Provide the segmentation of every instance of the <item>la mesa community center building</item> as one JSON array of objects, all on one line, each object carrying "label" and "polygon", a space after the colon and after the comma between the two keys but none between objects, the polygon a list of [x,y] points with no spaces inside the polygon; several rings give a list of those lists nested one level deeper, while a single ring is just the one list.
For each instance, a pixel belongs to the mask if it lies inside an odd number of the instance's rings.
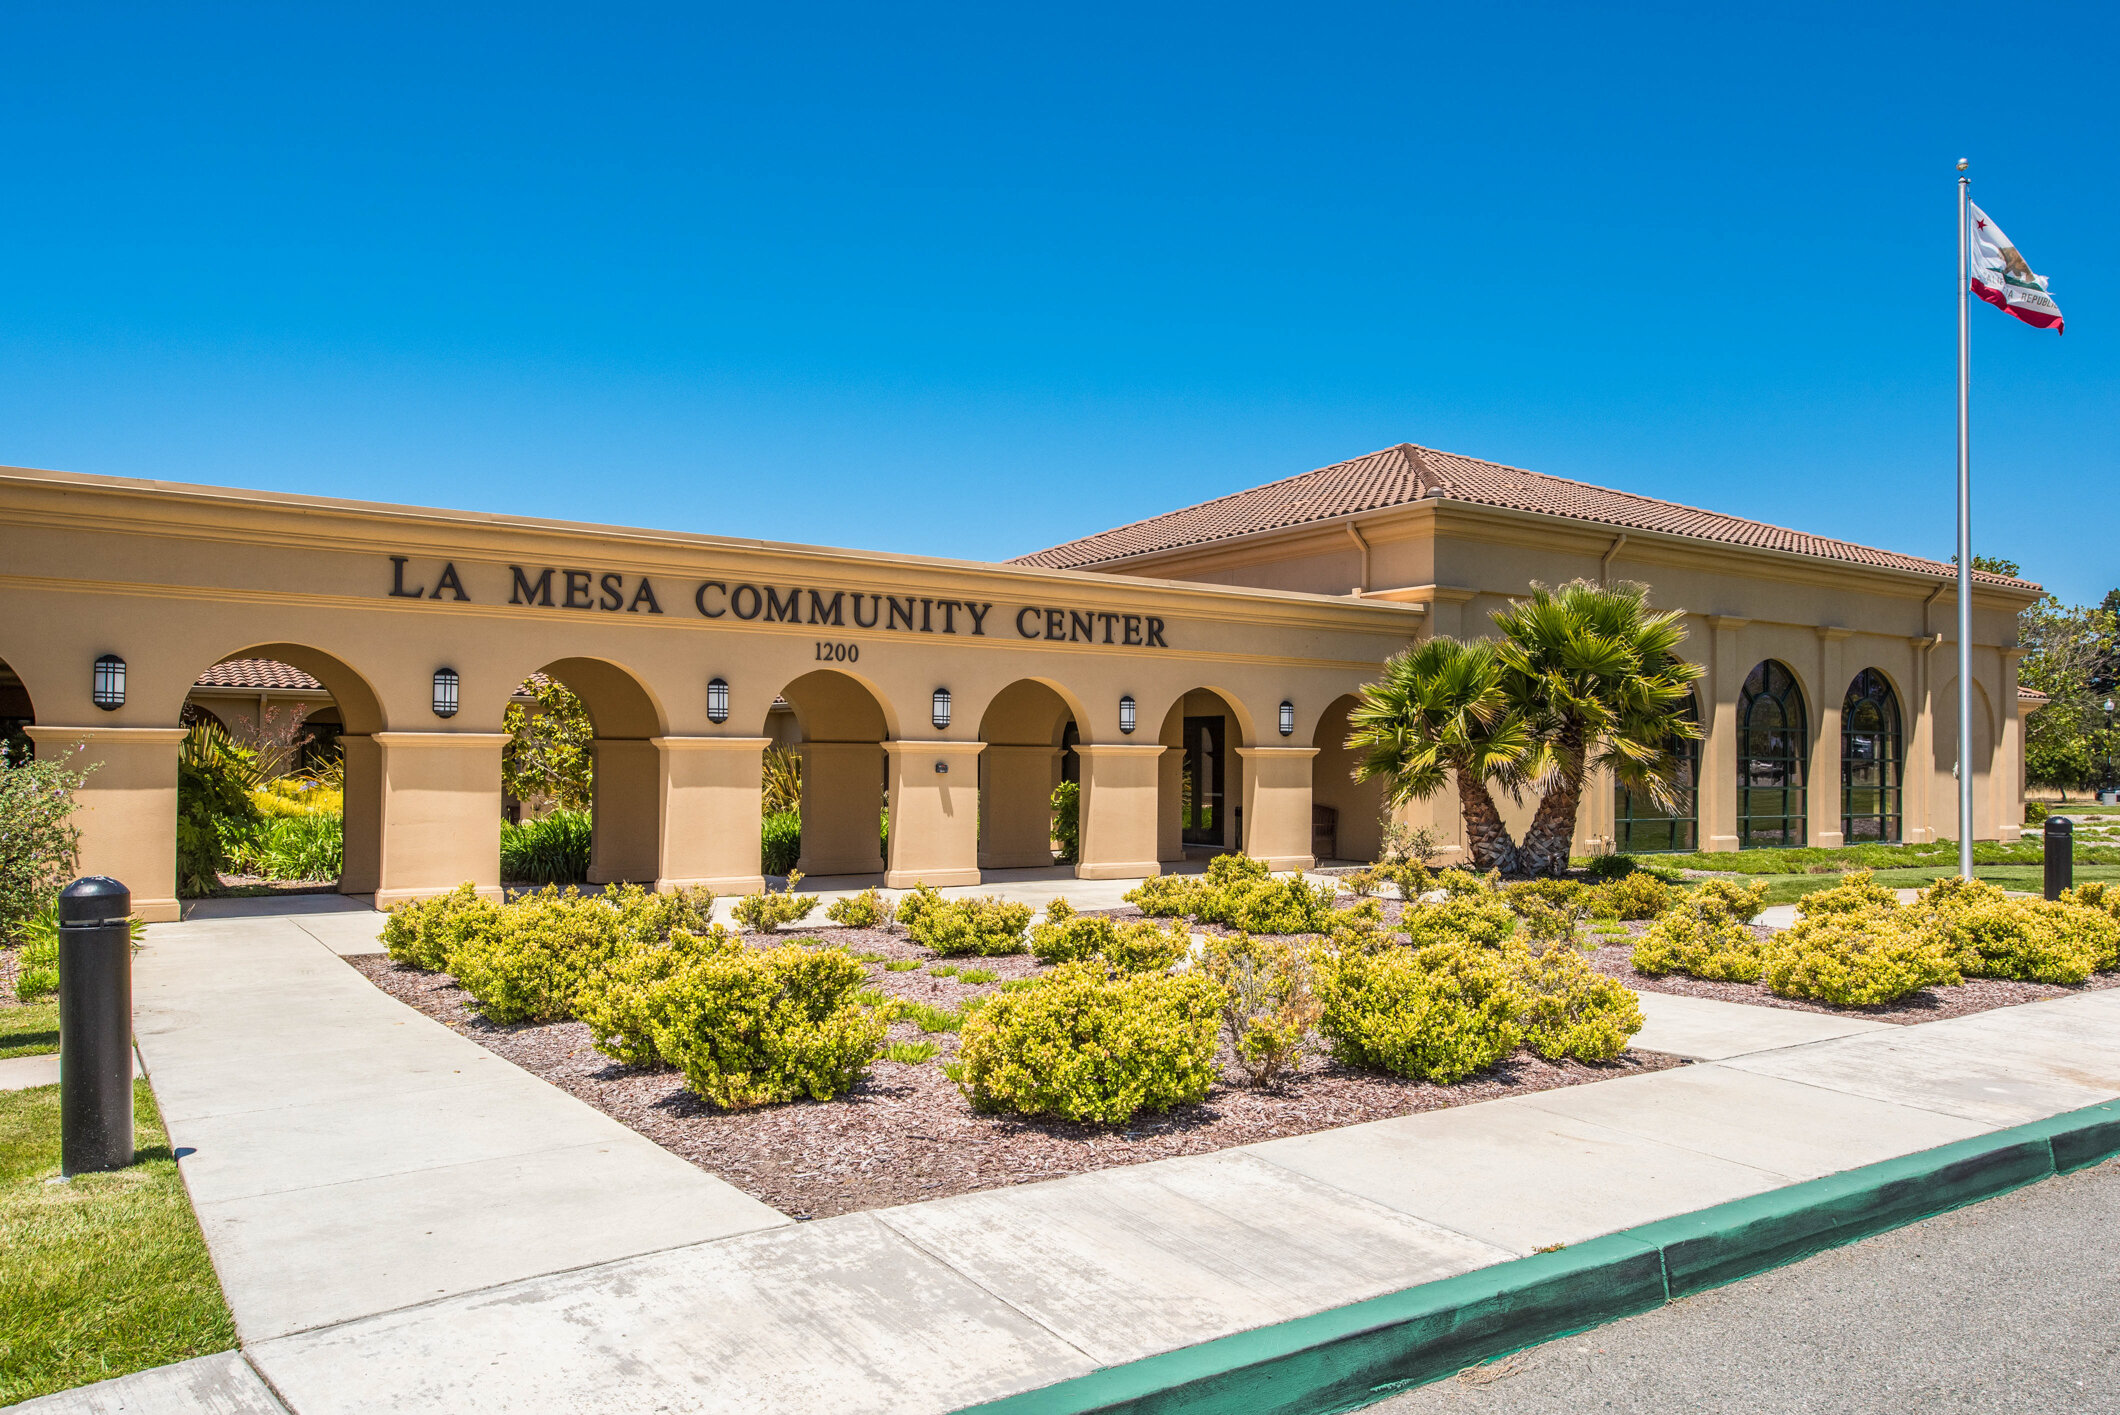
[{"label": "la mesa community center building", "polygon": [[[1686,654],[1706,668],[1694,705],[1704,729],[1676,816],[1610,787],[1588,793],[1577,853],[1933,839],[1956,835],[1955,590],[1951,566],[1403,443],[1351,460],[996,564],[23,469],[0,469],[0,725],[95,768],[80,791],[81,870],[124,880],[143,919],[174,919],[177,766],[186,710],[292,703],[334,734],[345,759],[344,891],[386,905],[471,883],[498,894],[504,710],[532,673],[553,675],[583,699],[596,731],[591,879],[749,891],[761,886],[761,753],[783,741],[802,754],[802,870],[811,877],[878,875],[887,886],[975,884],[991,871],[1053,866],[1049,797],[1063,776],[1081,783],[1078,876],[1144,878],[1196,852],[1239,847],[1283,870],[1371,858],[1380,844],[1381,786],[1354,783],[1346,714],[1388,656],[1434,633],[1473,638],[1533,582],[1639,580],[1657,605],[1686,611]],[[2022,822],[2024,715],[2041,700],[2018,689],[2016,619],[2038,586],[1985,572],[1975,576],[1971,751],[1977,838],[2014,840]],[[1457,845],[1458,805],[1448,793],[1399,813]]]}]

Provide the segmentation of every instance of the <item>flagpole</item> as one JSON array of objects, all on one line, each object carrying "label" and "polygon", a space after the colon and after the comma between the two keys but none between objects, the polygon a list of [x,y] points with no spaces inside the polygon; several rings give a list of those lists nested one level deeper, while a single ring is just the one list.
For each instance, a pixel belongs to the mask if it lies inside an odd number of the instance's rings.
[{"label": "flagpole", "polygon": [[1959,867],[1962,878],[1973,879],[1973,804],[1971,748],[1972,709],[1971,644],[1971,505],[1969,463],[1970,324],[1969,315],[1969,180],[1966,159],[1958,160],[1958,192],[1958,446],[1957,647],[1958,654],[1957,731],[1957,770]]}]

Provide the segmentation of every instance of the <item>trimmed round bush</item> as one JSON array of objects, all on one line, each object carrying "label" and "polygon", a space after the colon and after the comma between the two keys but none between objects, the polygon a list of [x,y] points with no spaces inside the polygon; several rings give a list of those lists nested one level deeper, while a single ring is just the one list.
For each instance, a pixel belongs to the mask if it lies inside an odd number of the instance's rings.
[{"label": "trimmed round bush", "polygon": [[1150,922],[1119,923],[1109,918],[1078,916],[1059,899],[1053,903],[1066,911],[1055,921],[1052,906],[1048,907],[1048,919],[1031,930],[1030,951],[1041,962],[1054,965],[1100,958],[1122,972],[1164,972],[1190,951],[1189,932],[1181,925],[1163,926]]},{"label": "trimmed round bush", "polygon": [[1662,915],[1634,945],[1631,961],[1637,971],[1652,977],[1677,972],[1710,981],[1754,982],[1761,976],[1760,942],[1735,915],[1727,895],[1702,888],[1688,893]]},{"label": "trimmed round bush", "polygon": [[1398,926],[1413,947],[1466,943],[1483,947],[1498,947],[1518,930],[1518,915],[1503,895],[1482,893],[1453,895],[1432,903],[1410,903],[1404,907]]},{"label": "trimmed round bush", "polygon": [[396,962],[431,972],[450,972],[453,952],[469,935],[491,928],[499,917],[501,906],[478,896],[475,885],[467,882],[447,894],[397,905],[388,911],[381,937],[388,955]]},{"label": "trimmed round bush", "polygon": [[1588,1062],[1605,1062],[1617,1058],[1645,1023],[1635,994],[1617,980],[1596,972],[1573,947],[1562,945],[1522,953],[1515,962],[1515,981],[1522,996],[1523,1010],[1518,1020],[1525,1045],[1549,1061],[1572,1058]]},{"label": "trimmed round bush", "polygon": [[1747,883],[1726,879],[1711,879],[1701,881],[1688,892],[1688,897],[1705,907],[1707,901],[1713,901],[1722,912],[1736,922],[1746,925],[1755,921],[1766,906],[1768,887],[1764,881]]},{"label": "trimmed round bush", "polygon": [[1150,917],[1186,917],[1195,912],[1197,898],[1203,887],[1195,878],[1177,875],[1159,875],[1147,878],[1122,897]]},{"label": "trimmed round bush", "polygon": [[901,903],[899,913],[911,939],[944,957],[1005,955],[1025,952],[1024,934],[1033,912],[1028,904],[1007,902],[993,896],[950,900],[928,892],[910,918],[905,906],[914,903],[914,895]]},{"label": "trimmed round bush", "polygon": [[958,1062],[951,1073],[975,1109],[1120,1124],[1144,1111],[1159,1112],[1203,1099],[1215,1078],[1214,1060],[1222,990],[1198,974],[1123,973],[1093,961],[1062,964],[1028,987],[997,993],[963,1022]]},{"label": "trimmed round bush", "polygon": [[689,1091],[719,1108],[740,1109],[807,1098],[822,1101],[843,1094],[859,1081],[880,1052],[894,1007],[869,1005],[858,996],[867,980],[863,967],[842,949],[788,945],[766,950],[737,946],[682,964],[653,989],[648,1000],[656,1052],[683,1071]]},{"label": "trimmed round bush", "polygon": [[1882,910],[1896,910],[1899,906],[1894,890],[1874,883],[1873,871],[1865,869],[1847,873],[1837,885],[1802,896],[1797,903],[1797,914],[1804,919],[1822,918],[1836,914],[1866,915]]},{"label": "trimmed round bush", "polygon": [[621,911],[597,899],[584,898],[571,888],[564,893],[549,890],[496,909],[490,921],[466,932],[451,954],[448,969],[489,1020],[502,1023],[560,1021],[572,1017],[576,996],[588,979],[639,940],[628,932]]},{"label": "trimmed round bush", "polygon": [[1761,949],[1762,980],[1778,996],[1812,999],[1846,1008],[1887,1004],[1930,986],[1961,983],[1953,949],[1935,930],[1925,928],[1895,904],[1864,909],[1827,908],[1774,935]]},{"label": "trimmed round bush", "polygon": [[667,1064],[656,1042],[656,1027],[665,1020],[662,985],[688,966],[743,947],[738,937],[716,924],[704,933],[675,932],[666,943],[643,945],[625,951],[586,978],[573,1003],[577,1017],[589,1026],[596,1049],[629,1067],[650,1068]]},{"label": "trimmed round bush", "polygon": [[2082,982],[2095,971],[2108,951],[2109,921],[2103,914],[2078,905],[2012,900],[2004,897],[1948,908],[1931,916],[1931,927],[1954,954],[1958,968],[1966,975],[2070,985]]},{"label": "trimmed round bush", "polygon": [[1524,1004],[1507,965],[1497,951],[1466,944],[1444,944],[1413,950],[1346,951],[1319,959],[1316,988],[1322,1008],[1318,1029],[1344,1064],[1449,1084],[1493,1065],[1514,1050],[1523,1036],[1518,1020]]},{"label": "trimmed round bush", "polygon": [[1592,901],[1592,912],[1596,917],[1624,920],[1644,920],[1657,918],[1671,906],[1675,890],[1667,883],[1650,872],[1636,870],[1619,875],[1597,886]]},{"label": "trimmed round bush", "polygon": [[827,918],[846,927],[869,928],[886,926],[894,921],[895,909],[878,889],[870,888],[834,901],[826,909]]}]

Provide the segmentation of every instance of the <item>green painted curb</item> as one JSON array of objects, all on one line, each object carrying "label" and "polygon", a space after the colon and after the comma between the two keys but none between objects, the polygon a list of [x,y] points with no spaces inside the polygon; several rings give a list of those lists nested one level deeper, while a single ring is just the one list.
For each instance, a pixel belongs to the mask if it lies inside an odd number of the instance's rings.
[{"label": "green painted curb", "polygon": [[2110,1102],[1637,1227],[1550,1253],[1536,1254],[1355,1304],[1135,1361],[959,1411],[964,1415],[1332,1415],[1513,1351],[1598,1325],[2120,1154],[2120,1102]]}]

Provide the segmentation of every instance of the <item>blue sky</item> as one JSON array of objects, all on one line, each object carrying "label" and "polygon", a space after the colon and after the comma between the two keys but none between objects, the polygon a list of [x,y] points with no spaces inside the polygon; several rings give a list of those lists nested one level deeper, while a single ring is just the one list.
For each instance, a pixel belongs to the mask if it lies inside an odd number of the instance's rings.
[{"label": "blue sky", "polygon": [[2064,339],[1975,307],[1976,550],[2006,555],[2073,601],[2120,584],[2114,522],[2120,314],[2113,7],[1046,7],[40,6],[0,3],[0,462],[995,559],[1406,440],[1940,558],[1953,546],[1954,159],[1972,159],[1976,195],[2052,284],[2071,325]]}]

